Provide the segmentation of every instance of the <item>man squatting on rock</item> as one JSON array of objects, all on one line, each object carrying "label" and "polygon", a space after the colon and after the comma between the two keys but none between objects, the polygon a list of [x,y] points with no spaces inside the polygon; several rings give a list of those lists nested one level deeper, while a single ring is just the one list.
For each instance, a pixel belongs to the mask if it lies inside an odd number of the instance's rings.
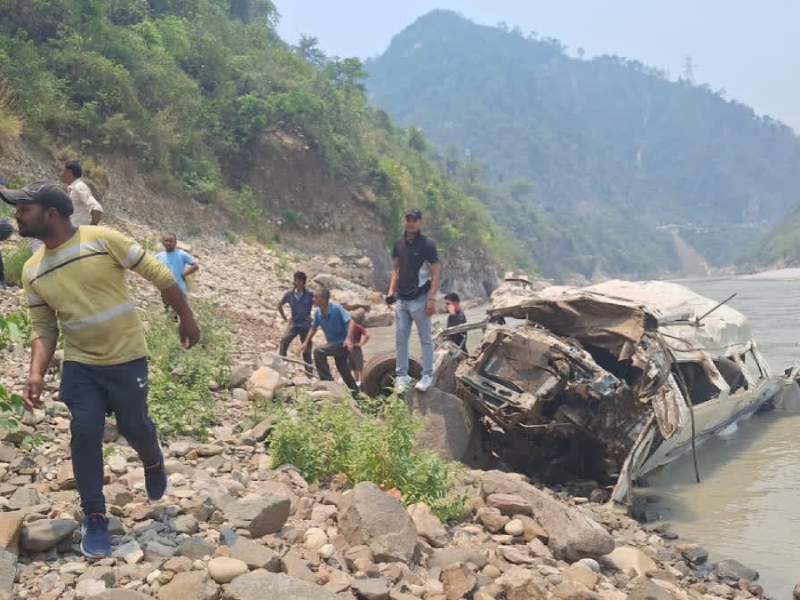
[{"label": "man squatting on rock", "polygon": [[421,391],[427,391],[433,383],[434,348],[431,317],[435,310],[435,298],[440,284],[440,264],[435,243],[421,233],[422,223],[422,211],[412,208],[405,214],[405,232],[395,243],[392,253],[394,263],[386,302],[391,305],[396,302],[396,371],[395,390],[402,394],[410,385],[412,380],[408,373],[409,352],[408,347],[412,321],[416,326],[422,349],[422,377],[415,387]]},{"label": "man squatting on rock", "polygon": [[39,181],[19,190],[0,190],[0,198],[15,207],[19,232],[23,237],[39,239],[44,244],[23,266],[22,280],[29,307],[32,329],[30,374],[22,392],[26,409],[41,408],[44,377],[55,351],[59,325],[63,331],[65,352],[59,397],[71,411],[71,451],[73,468],[84,514],[81,549],[87,557],[109,557],[111,548],[103,489],[102,443],[106,411],[115,412],[119,431],[139,455],[145,468],[145,486],[150,500],[159,500],[166,492],[167,476],[156,430],[147,410],[148,379],[147,350],[144,331],[126,284],[126,269],[132,270],[156,285],[180,318],[179,335],[187,349],[197,343],[201,334],[184,294],[168,268],[126,236],[105,227],[71,224],[73,204],[60,185]]}]

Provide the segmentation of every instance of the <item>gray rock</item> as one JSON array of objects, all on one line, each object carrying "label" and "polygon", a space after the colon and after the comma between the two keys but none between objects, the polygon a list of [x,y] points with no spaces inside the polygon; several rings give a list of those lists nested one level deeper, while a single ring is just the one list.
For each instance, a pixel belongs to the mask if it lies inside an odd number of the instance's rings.
[{"label": "gray rock", "polygon": [[602,526],[585,515],[578,509],[554,499],[523,480],[521,475],[494,471],[481,473],[481,484],[484,497],[497,493],[518,495],[530,504],[537,520],[549,535],[549,546],[556,556],[574,562],[583,558],[596,558],[612,552],[615,547],[614,540]]},{"label": "gray rock", "polygon": [[134,497],[128,488],[119,483],[114,483],[103,488],[103,493],[108,504],[121,507],[132,502]]},{"label": "gray rock", "polygon": [[80,576],[78,578],[78,582],[90,580],[99,581],[104,582],[105,586],[111,588],[117,583],[117,577],[115,569],[107,566],[91,566]]},{"label": "gray rock", "polygon": [[94,600],[152,600],[152,597],[133,590],[119,589],[110,589],[112,590],[107,590],[96,596],[91,597]]},{"label": "gray rock", "polygon": [[10,497],[8,506],[10,510],[18,510],[31,507],[39,504],[40,500],[38,492],[35,490],[24,488],[18,488]]},{"label": "gray rock", "polygon": [[230,583],[237,577],[241,576],[249,571],[248,566],[243,561],[228,557],[215,557],[208,563],[207,568],[210,575],[217,583],[222,584]]},{"label": "gray rock", "polygon": [[436,552],[428,561],[429,566],[444,568],[449,565],[460,562],[465,563],[473,563],[481,570],[488,562],[486,556],[479,552],[468,548],[448,547]]},{"label": "gray rock", "polygon": [[225,518],[235,527],[248,530],[253,537],[260,537],[264,535],[277,532],[282,528],[289,516],[290,506],[290,499],[271,494],[263,496],[250,496],[234,502],[225,508]]},{"label": "gray rock", "polygon": [[263,569],[277,574],[281,569],[281,560],[279,555],[272,550],[254,541],[238,536],[232,531],[224,528],[221,532],[224,542],[228,545],[231,557],[242,561],[246,563],[250,569]]},{"label": "gray rock", "polygon": [[356,579],[351,582],[351,588],[359,599],[368,600],[388,600],[390,592],[387,580],[382,577],[377,578]]},{"label": "gray rock", "polygon": [[744,579],[751,581],[757,580],[759,576],[758,572],[734,560],[723,560],[714,567],[714,572],[720,579],[737,581]]},{"label": "gray rock", "polygon": [[105,591],[107,586],[103,581],[92,579],[86,579],[78,582],[75,588],[75,591],[78,599],[89,598],[93,598]]},{"label": "gray rock", "polygon": [[193,560],[201,560],[206,556],[213,556],[215,549],[213,545],[204,539],[197,537],[192,537],[182,542],[181,542],[175,551],[175,556],[184,556]]},{"label": "gray rock", "polygon": [[217,600],[219,597],[219,587],[210,577],[206,570],[201,571],[195,571],[176,574],[171,581],[159,590],[158,595],[158,600]]},{"label": "gray rock", "polygon": [[458,397],[440,390],[434,387],[426,392],[419,392],[412,389],[407,396],[410,410],[423,424],[416,437],[416,444],[419,449],[431,450],[445,460],[460,461],[466,456],[478,424],[474,410]]},{"label": "gray rock", "polygon": [[410,562],[415,556],[417,548],[417,531],[412,519],[406,510],[395,498],[380,490],[377,485],[369,482],[362,482],[357,484],[351,492],[345,496],[338,513],[339,528],[350,545],[369,545],[378,562]]},{"label": "gray rock", "polygon": [[18,559],[16,555],[0,547],[0,599],[4,600],[8,598],[12,598],[13,587],[16,575],[17,563]]},{"label": "gray rock", "polygon": [[694,564],[702,564],[706,562],[709,556],[708,551],[702,548],[696,547],[695,548],[691,548],[682,552],[682,556],[688,561]]},{"label": "gray rock", "polygon": [[142,560],[144,553],[137,541],[133,540],[118,547],[113,553],[113,557],[122,559],[128,564],[135,564]]},{"label": "gray rock", "polygon": [[193,515],[182,515],[175,519],[173,526],[176,532],[192,535],[199,531],[199,522]]},{"label": "gray rock", "polygon": [[673,600],[670,593],[645,577],[641,577],[628,594],[628,600]]},{"label": "gray rock", "polygon": [[43,552],[55,546],[64,539],[71,535],[78,526],[77,521],[70,519],[43,519],[33,522],[27,525],[23,526],[21,537],[21,546],[26,550],[32,552]]},{"label": "gray rock", "polygon": [[282,574],[270,574],[259,575],[244,575],[237,578],[225,589],[221,600],[263,600],[267,599],[280,600],[336,600],[336,595],[314,584],[296,579]]},{"label": "gray rock", "polygon": [[442,548],[447,545],[448,541],[447,530],[435,514],[434,515],[426,504],[422,503],[417,503],[408,507],[408,512],[414,522],[418,535],[422,538],[434,548]]},{"label": "gray rock", "polygon": [[316,576],[309,566],[308,562],[290,550],[281,559],[282,570],[290,576],[294,578],[306,581],[312,583],[316,583]]},{"label": "gray rock", "polygon": [[6,444],[0,444],[0,462],[5,463],[10,463],[14,461],[17,455],[17,449],[13,446]]}]

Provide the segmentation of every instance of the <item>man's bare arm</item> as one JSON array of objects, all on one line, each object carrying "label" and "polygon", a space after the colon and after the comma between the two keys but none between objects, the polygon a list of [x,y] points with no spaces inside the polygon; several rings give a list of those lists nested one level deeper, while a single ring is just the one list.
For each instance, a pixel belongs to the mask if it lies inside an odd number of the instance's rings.
[{"label": "man's bare arm", "polygon": [[399,263],[396,257],[393,262],[393,268],[390,280],[390,284],[388,292],[386,297],[391,297],[395,295],[397,285],[399,277]]},{"label": "man's bare arm", "polygon": [[184,279],[189,276],[195,273],[199,270],[199,265],[197,262],[191,263],[193,264],[188,265],[186,269],[184,270],[183,275]]},{"label": "man's bare arm", "polygon": [[31,358],[29,376],[23,390],[24,407],[31,412],[34,408],[41,408],[43,405],[40,398],[44,388],[44,377],[48,367],[53,357],[56,347],[56,339],[40,337],[33,340],[31,344]]},{"label": "man's bare arm", "polygon": [[91,213],[91,224],[93,225],[97,225],[100,223],[103,213],[102,211],[96,210],[92,210]]},{"label": "man's bare arm", "polygon": [[172,308],[177,313],[180,322],[179,327],[179,333],[181,341],[187,349],[195,345],[200,340],[200,331],[192,311],[184,294],[176,282],[175,284],[161,290],[162,297]]},{"label": "man's bare arm", "polygon": [[316,333],[318,329],[318,326],[313,326],[309,331],[302,345],[298,351],[298,355],[302,355],[307,349],[309,343]]}]

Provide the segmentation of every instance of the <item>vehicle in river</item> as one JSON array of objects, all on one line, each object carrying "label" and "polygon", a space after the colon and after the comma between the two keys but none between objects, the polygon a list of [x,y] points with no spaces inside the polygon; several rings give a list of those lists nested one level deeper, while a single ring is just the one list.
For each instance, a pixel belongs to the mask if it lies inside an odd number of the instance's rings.
[{"label": "vehicle in river", "polygon": [[[556,464],[581,476],[613,484],[612,499],[628,504],[634,480],[692,450],[705,440],[745,418],[790,389],[796,391],[797,367],[777,376],[758,349],[745,316],[727,305],[715,302],[675,283],[611,281],[585,288],[554,286],[538,291],[511,281],[494,293],[487,321],[442,331],[441,338],[462,329],[485,329],[479,348],[468,357],[441,346],[437,352],[456,357],[454,393],[478,412],[490,428],[500,428],[513,442],[515,461]],[[518,319],[522,322],[506,325],[506,319]],[[437,385],[450,388],[450,382],[440,381]]]}]

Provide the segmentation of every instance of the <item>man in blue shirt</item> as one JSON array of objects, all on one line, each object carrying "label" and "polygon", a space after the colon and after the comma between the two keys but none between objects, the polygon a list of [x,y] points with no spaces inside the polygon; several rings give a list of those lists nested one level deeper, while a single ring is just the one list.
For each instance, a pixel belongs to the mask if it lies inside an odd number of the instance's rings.
[{"label": "man in blue shirt", "polygon": [[[286,292],[278,304],[278,310],[285,323],[289,321],[283,310],[284,304],[289,304],[291,309],[291,320],[281,340],[279,352],[280,356],[286,356],[289,347],[295,337],[300,336],[301,344],[307,338],[311,325],[311,314],[313,303],[313,293],[306,288],[307,277],[304,272],[299,271],[294,274],[294,287]],[[311,365],[312,344],[311,340],[303,353],[303,361]],[[312,375],[312,371],[309,366],[306,370],[308,376]]]},{"label": "man in blue shirt", "polygon": [[314,292],[313,301],[316,308],[311,328],[300,351],[305,352],[317,330],[321,327],[326,337],[327,344],[314,350],[314,360],[320,380],[329,381],[333,380],[328,363],[328,357],[333,357],[337,368],[344,382],[351,391],[358,392],[358,387],[353,377],[348,360],[348,354],[353,348],[353,339],[355,327],[355,322],[343,307],[336,303],[330,302],[330,291],[323,287]]},{"label": "man in blue shirt", "polygon": [[184,295],[187,294],[186,282],[185,278],[198,271],[199,267],[194,258],[183,250],[177,249],[177,239],[175,234],[171,233],[162,237],[162,245],[166,250],[157,254],[157,258],[170,269]]}]

